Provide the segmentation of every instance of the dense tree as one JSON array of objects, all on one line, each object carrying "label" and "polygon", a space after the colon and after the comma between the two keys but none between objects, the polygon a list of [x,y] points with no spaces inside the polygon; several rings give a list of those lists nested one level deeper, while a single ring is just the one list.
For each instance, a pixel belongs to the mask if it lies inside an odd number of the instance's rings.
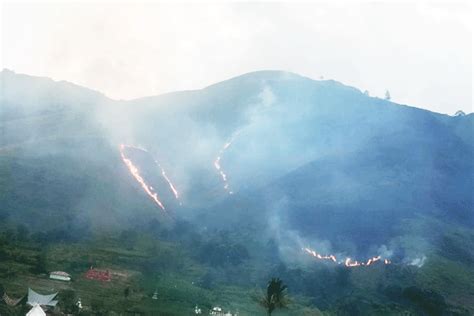
[{"label": "dense tree", "polygon": [[37,257],[36,255],[36,261],[33,270],[34,273],[39,273],[37,274],[43,273],[47,273],[47,266],[46,268],[47,261],[46,254],[43,249]]},{"label": "dense tree", "polygon": [[[0,248],[0,261],[6,260],[9,256],[7,252],[4,249]],[[1,247],[1,243],[0,245]]]},{"label": "dense tree", "polygon": [[247,249],[243,245],[236,243],[232,243],[228,240],[220,238],[215,238],[208,242],[203,245],[200,249],[197,255],[198,260],[202,262],[208,263],[214,266],[236,265],[241,264],[245,260],[249,258],[249,254]]},{"label": "dense tree", "polygon": [[121,232],[119,239],[126,248],[126,249],[130,250],[134,249],[138,239],[138,234],[135,230],[129,229],[130,230],[125,230]]},{"label": "dense tree", "polygon": [[106,311],[104,301],[99,299],[95,299],[91,301],[91,308],[93,312],[97,315],[105,315]]},{"label": "dense tree", "polygon": [[28,239],[29,235],[29,231],[27,227],[23,224],[19,224],[17,227],[16,232],[17,240],[21,241],[25,241]]},{"label": "dense tree", "polygon": [[269,282],[267,288],[266,294],[261,298],[257,299],[258,303],[267,310],[268,315],[271,315],[274,310],[278,308],[285,308],[288,306],[289,302],[286,296],[286,292],[287,286],[283,284],[283,281],[278,278],[272,278]]},{"label": "dense tree", "polygon": [[407,288],[403,290],[403,296],[410,301],[416,306],[427,314],[435,316],[441,315],[445,315],[445,311],[447,307],[444,297],[437,292],[432,290],[428,290],[419,288],[415,286]]},{"label": "dense tree", "polygon": [[211,272],[207,272],[200,280],[199,282],[199,286],[205,289],[212,289],[213,285],[213,284],[215,281],[215,277]]},{"label": "dense tree", "polygon": [[74,291],[69,289],[65,289],[67,290],[62,290],[59,294],[59,303],[62,311],[66,313],[72,314],[76,314],[78,311],[78,307],[76,304],[76,295]]}]

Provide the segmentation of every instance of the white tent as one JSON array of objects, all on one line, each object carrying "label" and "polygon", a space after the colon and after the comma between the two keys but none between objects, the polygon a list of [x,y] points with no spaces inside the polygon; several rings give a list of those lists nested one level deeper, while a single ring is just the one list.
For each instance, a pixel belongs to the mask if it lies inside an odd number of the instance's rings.
[{"label": "white tent", "polygon": [[27,304],[31,305],[32,306],[38,305],[49,306],[56,306],[57,302],[59,301],[54,300],[58,293],[56,293],[48,295],[42,295],[36,292],[29,288],[28,291],[28,297]]},{"label": "white tent", "polygon": [[25,315],[28,316],[46,316],[46,314],[43,310],[40,305],[36,305]]}]

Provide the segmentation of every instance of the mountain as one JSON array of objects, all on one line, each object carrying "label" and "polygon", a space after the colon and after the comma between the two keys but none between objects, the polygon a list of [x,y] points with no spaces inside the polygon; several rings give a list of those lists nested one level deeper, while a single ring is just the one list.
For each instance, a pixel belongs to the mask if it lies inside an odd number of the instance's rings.
[{"label": "mountain", "polygon": [[138,217],[144,214],[155,216],[155,208],[133,190],[135,184],[121,180],[128,179],[129,175],[117,153],[117,146],[111,144],[105,131],[96,117],[97,108],[111,101],[100,93],[65,82],[56,82],[50,79],[17,74],[5,69],[1,74],[0,167],[0,216],[12,225],[20,223],[28,225],[34,231],[68,232],[74,235],[81,235],[83,229],[116,229],[127,223],[128,219]]},{"label": "mountain", "polygon": [[[89,256],[98,262],[143,272],[147,277],[138,280],[151,292],[157,289],[149,275],[169,281],[159,289],[168,290],[177,284],[205,299],[221,294],[241,302],[244,293],[267,277],[281,276],[297,296],[297,305],[322,307],[331,315],[348,314],[357,309],[360,314],[393,315],[409,312],[419,315],[468,315],[473,312],[474,253],[470,246],[474,238],[473,192],[474,114],[448,116],[366,95],[357,89],[332,80],[316,80],[281,71],[262,71],[245,74],[199,90],[185,91],[125,101],[112,100],[100,93],[70,83],[19,74],[5,70],[0,75],[0,230],[8,233],[16,228],[20,237],[26,226],[31,233],[32,243],[51,244],[51,251],[62,259],[53,263],[54,269],[77,269],[79,262],[89,268]],[[360,270],[342,269],[344,265],[315,261],[301,247],[313,248],[320,254],[360,260],[380,256],[392,262]],[[96,292],[78,282],[86,301],[94,297]],[[84,254],[77,260],[65,250],[64,243]],[[237,288],[212,291],[213,283]],[[254,315],[255,310],[248,301],[243,309]],[[195,304],[194,298],[183,292],[187,304]],[[15,250],[3,253],[0,248],[0,255],[14,258]],[[167,304],[176,304],[177,288]],[[0,266],[1,277],[10,273]]]},{"label": "mountain", "polygon": [[[384,231],[382,221],[392,222],[418,214],[428,214],[473,225],[472,207],[473,137],[474,114],[451,117],[367,96],[356,89],[331,80],[317,81],[291,73],[275,71],[262,71],[243,75],[199,90],[179,92],[127,101],[113,101],[99,93],[72,84],[3,71],[1,76],[2,92],[2,151],[9,153],[20,151],[22,155],[43,156],[54,159],[67,147],[80,162],[98,164],[98,168],[122,170],[118,149],[120,143],[143,146],[166,172],[180,192],[183,204],[176,214],[213,214],[223,208],[235,211],[219,213],[226,222],[245,213],[235,207],[238,197],[258,196],[260,211],[248,207],[247,212],[268,211],[283,200],[290,210],[288,220],[293,228],[298,227],[309,233],[318,217],[319,228],[335,220],[351,220],[351,216],[344,219],[345,214],[360,213],[361,229],[366,228],[362,218],[370,218],[372,225]],[[226,183],[213,164],[220,154],[219,164],[227,179]],[[156,190],[169,195],[169,189],[160,184]],[[231,145],[222,152],[224,145],[231,140]],[[99,149],[91,156],[91,147]],[[12,204],[10,212],[17,213]],[[113,183],[124,182],[118,178]]]}]

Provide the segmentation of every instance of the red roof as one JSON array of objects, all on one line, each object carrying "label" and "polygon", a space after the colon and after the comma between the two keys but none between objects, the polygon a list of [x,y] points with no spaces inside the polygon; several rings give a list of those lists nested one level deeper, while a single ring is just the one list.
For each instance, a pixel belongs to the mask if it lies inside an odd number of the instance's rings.
[{"label": "red roof", "polygon": [[111,281],[111,274],[107,270],[105,271],[93,269],[89,269],[85,274],[86,279],[90,279],[102,281]]}]

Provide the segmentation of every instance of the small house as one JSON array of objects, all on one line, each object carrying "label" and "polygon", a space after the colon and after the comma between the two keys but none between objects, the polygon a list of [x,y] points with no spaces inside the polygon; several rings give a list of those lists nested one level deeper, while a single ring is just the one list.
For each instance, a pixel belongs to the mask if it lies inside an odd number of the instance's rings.
[{"label": "small house", "polygon": [[71,276],[67,273],[62,271],[53,271],[55,272],[51,272],[49,278],[50,276],[50,279],[65,281],[69,281],[71,280]]}]

